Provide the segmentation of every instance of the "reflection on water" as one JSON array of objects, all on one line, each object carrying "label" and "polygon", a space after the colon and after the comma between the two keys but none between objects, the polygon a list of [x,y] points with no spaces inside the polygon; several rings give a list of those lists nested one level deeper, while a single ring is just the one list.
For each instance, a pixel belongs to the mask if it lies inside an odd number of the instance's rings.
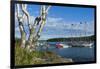
[{"label": "reflection on water", "polygon": [[[94,53],[95,55],[94,51],[94,46],[95,48],[94,44],[92,48],[88,47],[76,47],[62,48],[56,48],[56,46],[57,42],[48,42],[49,45],[47,49],[49,51],[51,51],[65,58],[72,58],[74,61],[75,62],[90,61],[94,61]],[[46,49],[42,48],[40,49],[43,51]]]}]

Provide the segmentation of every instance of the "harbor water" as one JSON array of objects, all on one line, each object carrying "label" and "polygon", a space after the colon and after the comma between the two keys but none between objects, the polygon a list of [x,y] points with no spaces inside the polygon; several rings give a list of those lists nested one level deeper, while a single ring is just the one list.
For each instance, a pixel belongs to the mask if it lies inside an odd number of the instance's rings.
[{"label": "harbor water", "polygon": [[44,51],[44,50],[51,51],[64,58],[70,58],[75,62],[83,62],[90,61],[94,61],[95,52],[94,54],[95,51],[94,50],[95,45],[94,44],[91,48],[89,47],[80,47],[82,46],[78,47],[74,47],[62,48],[56,48],[56,46],[57,42],[48,42],[49,46],[48,45],[48,49],[43,49],[45,50],[41,49]]}]

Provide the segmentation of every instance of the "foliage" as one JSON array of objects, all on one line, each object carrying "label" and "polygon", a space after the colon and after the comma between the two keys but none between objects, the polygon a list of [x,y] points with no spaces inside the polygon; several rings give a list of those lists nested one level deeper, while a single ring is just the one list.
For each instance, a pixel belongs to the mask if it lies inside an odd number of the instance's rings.
[{"label": "foliage", "polygon": [[43,56],[43,52],[36,51],[32,52],[29,52],[29,51],[25,49],[20,47],[19,44],[21,43],[17,42],[19,43],[16,42],[15,51],[15,65],[24,65],[37,64],[41,64],[42,62],[42,60],[40,61],[41,60],[37,61],[33,59],[38,58]]},{"label": "foliage", "polygon": [[[18,43],[16,40],[15,53],[15,64],[16,66],[21,65],[28,65],[41,64],[47,64],[56,63],[60,63],[65,60],[62,59],[64,58],[62,58],[56,54],[52,52],[48,51],[37,51],[29,52],[29,50],[25,49],[20,47],[19,44],[20,44],[18,40]],[[73,62],[69,60],[65,62],[68,62],[66,63]]]}]

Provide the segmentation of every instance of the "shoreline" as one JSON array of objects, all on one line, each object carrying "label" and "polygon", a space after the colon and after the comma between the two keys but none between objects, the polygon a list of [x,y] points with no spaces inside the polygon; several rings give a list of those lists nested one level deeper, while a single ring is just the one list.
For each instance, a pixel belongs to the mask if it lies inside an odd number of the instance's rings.
[{"label": "shoreline", "polygon": [[21,47],[16,46],[15,49],[15,63],[16,67],[18,65],[29,65],[42,64],[50,64],[63,63],[73,63],[73,60],[70,58],[64,58],[52,52],[48,51],[40,52],[42,51],[36,51],[30,52],[25,49],[19,48]]}]

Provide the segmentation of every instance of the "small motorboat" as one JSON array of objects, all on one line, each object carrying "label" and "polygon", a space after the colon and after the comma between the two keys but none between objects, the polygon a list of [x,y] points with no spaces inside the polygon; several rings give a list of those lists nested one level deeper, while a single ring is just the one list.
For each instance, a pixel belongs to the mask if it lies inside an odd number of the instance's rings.
[{"label": "small motorboat", "polygon": [[71,46],[64,44],[56,44],[56,48],[69,48]]},{"label": "small motorboat", "polygon": [[56,48],[63,48],[63,44],[56,44]]}]

